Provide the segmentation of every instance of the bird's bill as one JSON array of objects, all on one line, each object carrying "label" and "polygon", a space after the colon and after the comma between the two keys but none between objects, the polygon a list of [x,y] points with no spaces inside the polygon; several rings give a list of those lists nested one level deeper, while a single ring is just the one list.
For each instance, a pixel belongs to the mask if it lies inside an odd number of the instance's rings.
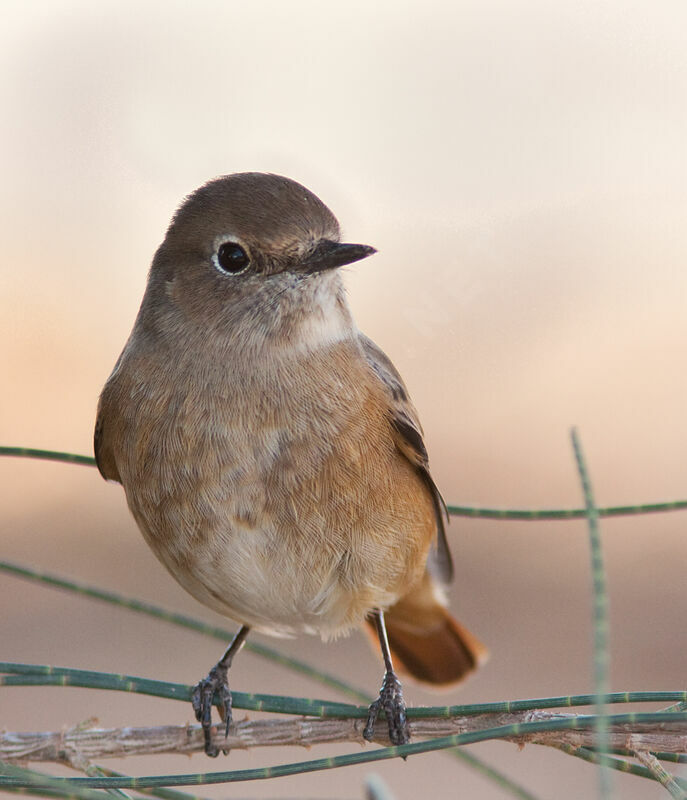
[{"label": "bird's bill", "polygon": [[322,240],[307,258],[298,264],[298,270],[308,274],[312,274],[336,268],[361,260],[377,252],[375,248],[367,245],[335,242],[330,240]]}]

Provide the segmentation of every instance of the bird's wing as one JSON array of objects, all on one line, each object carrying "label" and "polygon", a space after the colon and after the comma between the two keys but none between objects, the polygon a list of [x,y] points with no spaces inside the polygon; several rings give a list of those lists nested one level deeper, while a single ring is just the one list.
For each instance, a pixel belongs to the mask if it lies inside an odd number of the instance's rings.
[{"label": "bird's wing", "polygon": [[418,473],[430,492],[434,505],[437,527],[436,544],[428,559],[428,567],[432,575],[443,583],[451,582],[453,575],[453,564],[446,537],[445,526],[448,516],[445,503],[429,472],[428,454],[423,440],[423,435],[417,412],[409,398],[407,390],[401,376],[385,353],[371,340],[363,334],[358,334],[365,357],[376,375],[384,385],[387,391],[389,400],[389,416],[398,450],[417,468]]},{"label": "bird's wing", "polygon": [[101,474],[106,480],[121,481],[115,462],[107,442],[104,419],[105,418],[104,405],[104,391],[99,405],[94,434],[94,453],[97,467]]}]

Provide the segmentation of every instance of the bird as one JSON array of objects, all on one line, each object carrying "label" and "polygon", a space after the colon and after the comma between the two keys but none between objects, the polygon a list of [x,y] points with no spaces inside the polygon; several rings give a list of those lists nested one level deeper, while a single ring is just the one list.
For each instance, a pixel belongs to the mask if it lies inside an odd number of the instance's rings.
[{"label": "bird", "polygon": [[372,246],[342,242],[338,219],[318,197],[296,181],[272,173],[246,172],[221,176],[204,184],[181,202],[153,259],[142,302],[129,338],[100,395],[94,437],[95,458],[102,477],[122,484],[128,506],[148,545],[178,583],[197,600],[241,625],[221,659],[193,689],[192,706],[203,729],[205,752],[214,758],[220,750],[213,740],[212,706],[216,702],[228,736],[232,718],[228,670],[251,630],[277,636],[319,634],[325,641],[361,627],[379,641],[385,669],[379,696],[370,706],[362,736],[372,741],[378,716],[383,710],[392,744],[406,744],[410,736],[403,691],[396,670],[431,685],[453,685],[484,661],[488,650],[447,609],[446,590],[454,571],[446,537],[447,509],[431,474],[419,418],[403,380],[386,354],[356,327],[346,296],[340,269],[375,254]]}]

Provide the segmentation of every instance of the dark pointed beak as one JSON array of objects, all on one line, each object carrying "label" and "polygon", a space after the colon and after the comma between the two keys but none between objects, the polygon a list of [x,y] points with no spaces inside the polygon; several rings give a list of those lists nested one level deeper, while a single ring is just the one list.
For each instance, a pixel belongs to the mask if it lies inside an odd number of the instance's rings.
[{"label": "dark pointed beak", "polygon": [[308,274],[312,274],[340,267],[363,259],[377,252],[375,248],[366,245],[334,242],[330,240],[322,240],[312,252],[303,261],[298,264],[298,270]]}]

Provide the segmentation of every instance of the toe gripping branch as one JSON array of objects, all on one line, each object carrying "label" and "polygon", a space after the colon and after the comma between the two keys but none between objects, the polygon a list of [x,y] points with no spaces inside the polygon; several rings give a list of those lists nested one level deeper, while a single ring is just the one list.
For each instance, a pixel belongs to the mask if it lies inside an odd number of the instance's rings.
[{"label": "toe gripping branch", "polygon": [[383,710],[387,720],[390,741],[394,745],[400,745],[407,744],[410,739],[410,732],[406,714],[406,705],[404,701],[401,684],[394,672],[382,611],[377,609],[373,614],[373,619],[375,623],[386,668],[386,673],[380,691],[379,697],[370,705],[367,722],[363,732],[363,737],[370,742],[373,738],[375,726],[380,710]]},{"label": "toe gripping branch", "polygon": [[[228,736],[232,720],[232,695],[228,683],[228,671],[234,657],[242,647],[249,631],[249,626],[242,626],[235,636],[222,658],[194,688],[192,695],[192,703],[195,715],[203,730],[206,755],[216,757],[219,753],[219,749],[213,741],[212,707],[216,700],[220,715],[224,723],[224,737]],[[376,723],[381,710],[386,715],[390,740],[393,745],[403,745],[410,741],[410,733],[401,684],[394,671],[390,653],[382,611],[376,610],[372,614],[378,634],[386,671],[378,698],[370,706],[366,725],[363,732],[364,738],[369,741],[373,740]],[[223,747],[221,751],[225,754],[229,751]]]},{"label": "toe gripping branch", "polygon": [[[232,719],[232,695],[228,683],[228,672],[234,656],[238,653],[245,641],[249,630],[248,626],[242,626],[237,633],[220,661],[211,669],[207,676],[194,687],[192,695],[192,704],[196,718],[201,725],[203,730],[206,754],[211,757],[216,757],[219,753],[219,749],[212,740],[213,731],[212,722],[212,708],[215,696],[217,697],[217,704],[220,715],[225,724],[224,733],[225,738],[228,736]],[[222,752],[226,755],[228,750],[222,747]]]},{"label": "toe gripping branch", "polygon": [[409,743],[410,735],[406,714],[406,707],[403,697],[401,684],[394,672],[387,671],[378,698],[370,705],[367,722],[363,732],[363,737],[370,742],[373,738],[376,721],[380,710],[384,711],[387,720],[390,740],[393,745],[401,745]]}]

